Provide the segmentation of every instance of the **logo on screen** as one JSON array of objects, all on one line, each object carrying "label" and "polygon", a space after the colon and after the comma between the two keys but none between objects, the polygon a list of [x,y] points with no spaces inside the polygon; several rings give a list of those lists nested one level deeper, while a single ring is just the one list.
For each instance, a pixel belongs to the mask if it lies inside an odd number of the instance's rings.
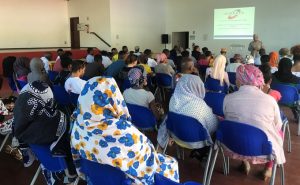
[{"label": "logo on screen", "polygon": [[235,19],[240,15],[244,13],[240,10],[242,9],[237,9],[233,11],[228,13],[228,19],[231,20]]}]

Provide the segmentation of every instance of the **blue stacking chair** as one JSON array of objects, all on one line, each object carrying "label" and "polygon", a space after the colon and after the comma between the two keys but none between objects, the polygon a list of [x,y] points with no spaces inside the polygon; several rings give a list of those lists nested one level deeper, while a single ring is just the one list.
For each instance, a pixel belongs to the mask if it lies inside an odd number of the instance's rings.
[{"label": "blue stacking chair", "polygon": [[63,106],[69,105],[72,104],[71,99],[70,101],[70,97],[69,95],[65,89],[65,88],[59,85],[53,85],[52,89],[53,91],[54,97],[58,104],[62,105]]},{"label": "blue stacking chair", "polygon": [[229,78],[230,84],[235,85],[236,85],[236,73],[232,72],[227,72]]},{"label": "blue stacking chair", "polygon": [[79,98],[79,94],[77,94],[70,92],[69,95],[71,103],[75,106],[77,106],[78,98]]},{"label": "blue stacking chair", "polygon": [[158,87],[157,88],[155,94],[156,94],[159,89],[160,93],[160,96],[163,101],[167,100],[166,99],[165,90],[168,89],[172,89],[173,81],[173,80],[172,76],[168,75],[169,74],[157,73],[155,77],[156,82]]},{"label": "blue stacking chair", "polygon": [[19,88],[21,90],[25,85],[26,87],[27,83],[28,82],[20,80],[16,80]]},{"label": "blue stacking chair", "polygon": [[282,130],[284,134],[284,136],[287,135],[288,139],[287,137],[288,141],[288,151],[290,154],[292,149],[291,142],[291,137],[289,124],[288,120],[283,111],[280,110],[281,119],[283,124],[282,129]]},{"label": "blue stacking chair", "polygon": [[188,182],[181,184],[183,183],[178,183],[171,180],[167,178],[160,174],[155,174],[155,185],[201,185],[200,183],[192,182]]},{"label": "blue stacking chair", "polygon": [[150,109],[145,107],[140,106],[131,104],[127,104],[128,109],[132,119],[132,122],[138,129],[143,130],[152,130],[155,128],[156,124],[156,119],[154,115]]},{"label": "blue stacking chair", "polygon": [[220,84],[220,80],[218,80],[214,79],[209,76],[208,76],[205,82],[205,87],[208,91],[219,92],[223,93],[227,93],[228,89],[227,85],[225,83],[222,87]]},{"label": "blue stacking chair", "polygon": [[222,93],[212,92],[207,92],[205,95],[204,101],[208,104],[207,105],[211,107],[213,111],[213,113],[219,116],[224,117],[223,107],[224,99],[226,95],[227,94]]},{"label": "blue stacking chair", "polygon": [[124,173],[120,170],[116,168],[111,166],[98,163],[84,159],[81,159],[80,163],[81,165],[81,171],[88,177],[90,182],[94,185],[131,185],[131,180],[126,177],[125,173]]},{"label": "blue stacking chair", "polygon": [[300,118],[300,113],[298,109],[295,107],[297,107],[297,103],[299,99],[299,96],[297,88],[291,85],[278,83],[272,83],[271,86],[271,88],[280,92],[282,97],[281,98],[279,101],[279,104],[285,106],[286,106],[292,109],[293,108],[297,111],[298,117],[298,130],[297,135],[300,135],[300,121],[299,116]]},{"label": "blue stacking chair", "polygon": [[[56,172],[66,170],[64,171],[68,172],[66,163],[64,158],[62,157],[53,157],[50,150],[50,146],[48,145],[30,145],[30,148],[33,152],[42,165],[48,170],[52,172]],[[33,178],[30,185],[34,185],[38,176],[41,171],[41,165],[40,165]]]},{"label": "blue stacking chair", "polygon": [[52,81],[53,82],[55,80],[59,73],[58,72],[49,70],[48,72],[48,76],[51,82]]},{"label": "blue stacking chair", "polygon": [[[171,112],[168,112],[168,117],[166,122],[168,131],[176,143],[177,144],[182,147],[186,147],[186,143],[199,143],[197,144],[204,146],[202,147],[209,146],[210,146],[209,155],[207,161],[203,178],[203,184],[206,184],[206,180],[211,157],[212,156],[213,144],[209,139],[209,134],[207,130],[195,119],[191,117],[186,116]],[[190,146],[189,149],[200,149],[194,146]],[[167,145],[164,149],[164,153],[165,153]]]},{"label": "blue stacking chair", "polygon": [[[210,171],[208,177],[207,181],[207,185],[209,185],[214,168],[217,156],[220,149],[223,150],[223,146],[225,146],[233,152],[242,156],[261,156],[259,157],[265,156],[265,158],[274,161],[271,180],[270,181],[270,185],[274,185],[276,173],[277,165],[275,158],[272,153],[272,143],[268,139],[266,134],[261,130],[257,128],[250,125],[236,122],[230,121],[225,120],[220,123],[217,132],[216,144],[217,148],[213,159]],[[283,165],[279,165],[281,169],[281,185],[284,185],[284,172]],[[226,176],[229,172],[229,158],[226,163]]]}]

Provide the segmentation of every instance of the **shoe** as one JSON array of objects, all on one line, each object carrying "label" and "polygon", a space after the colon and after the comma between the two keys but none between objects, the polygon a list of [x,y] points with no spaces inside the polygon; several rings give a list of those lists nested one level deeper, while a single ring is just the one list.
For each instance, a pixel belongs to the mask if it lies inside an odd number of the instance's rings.
[{"label": "shoe", "polygon": [[247,161],[243,161],[240,167],[241,172],[242,171],[247,175],[249,175],[251,168],[250,163]]},{"label": "shoe", "polygon": [[265,168],[263,172],[263,177],[264,181],[267,181],[271,178],[272,174],[272,168]]},{"label": "shoe", "polygon": [[35,157],[31,150],[28,148],[22,148],[20,149],[23,157],[23,161],[24,167],[30,167],[33,163],[35,161]]}]

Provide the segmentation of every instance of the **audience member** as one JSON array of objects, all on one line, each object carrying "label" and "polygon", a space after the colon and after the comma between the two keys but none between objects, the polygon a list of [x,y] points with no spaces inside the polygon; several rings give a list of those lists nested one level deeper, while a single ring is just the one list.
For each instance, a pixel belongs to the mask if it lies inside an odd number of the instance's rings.
[{"label": "audience member", "polygon": [[292,69],[292,65],[293,67],[292,61],[288,58],[282,58],[279,63],[278,70],[278,71],[273,74],[273,80],[277,82],[292,84],[299,84],[300,82],[300,78],[294,75],[293,76]]},{"label": "audience member", "polygon": [[290,50],[287,48],[281,48],[279,51],[280,59],[283,58],[287,57],[288,59],[290,56]]},{"label": "audience member", "polygon": [[138,57],[141,55],[140,48],[139,46],[135,46],[134,51],[134,53],[132,53]]},{"label": "audience member", "polygon": [[161,52],[163,53],[167,56],[168,60],[168,64],[174,69],[176,69],[176,67],[173,60],[171,59],[170,58],[170,51],[167,49],[165,49]]},{"label": "audience member", "polygon": [[170,59],[173,59],[171,60],[176,61],[177,58],[177,54],[179,49],[177,45],[176,44],[170,52]]},{"label": "audience member", "polygon": [[[5,57],[3,60],[2,66],[3,74],[4,77],[9,78],[13,77],[14,73],[14,63],[15,63],[17,58],[14,56],[7,56],[9,57]],[[26,66],[29,66],[29,62],[28,65]],[[29,67],[28,68],[29,70]]]},{"label": "audience member", "polygon": [[79,60],[74,60],[72,63],[72,65],[71,76],[66,80],[65,85],[65,89],[67,92],[71,92],[76,94],[80,94],[83,88],[86,83],[86,81],[81,79],[83,76],[85,72],[85,64],[83,61]]},{"label": "audience member", "polygon": [[226,68],[226,72],[231,72],[235,73],[237,69],[242,63],[242,58],[240,54],[235,54],[233,58],[233,63],[228,64]]},{"label": "audience member", "polygon": [[123,67],[118,76],[118,80],[124,81],[122,80],[128,79],[128,73],[130,70],[131,69],[136,66],[137,66],[137,56],[133,54],[130,54],[127,58],[125,62],[126,62],[126,66],[124,67]]},{"label": "audience member", "polygon": [[116,48],[112,48],[111,50],[112,56],[112,62],[114,62],[118,60],[118,50]]},{"label": "audience member", "polygon": [[57,57],[55,61],[55,63],[53,67],[53,71],[60,72],[64,69],[62,68],[61,63],[61,57],[64,53],[64,50],[60,48],[60,49],[57,50]]},{"label": "audience member", "polygon": [[[281,164],[285,163],[285,157],[283,147],[283,140],[281,131],[282,123],[280,115],[279,108],[275,100],[270,96],[261,91],[264,84],[264,80],[263,75],[260,70],[256,67],[252,65],[241,65],[237,70],[237,85],[240,89],[238,91],[228,95],[225,98],[223,108],[226,121],[227,120],[239,122],[251,125],[260,129],[268,136],[268,140],[272,142],[272,147],[273,153],[276,158],[276,163]],[[261,164],[263,162],[255,158],[249,158],[243,161],[243,167],[246,174],[249,174],[250,168],[250,162],[256,164],[260,161]],[[273,163],[271,162],[266,163],[264,172],[263,172],[265,180],[271,177]],[[226,149],[230,156],[236,159],[241,159],[241,156],[230,151],[231,150]]]},{"label": "audience member", "polygon": [[227,49],[225,48],[221,48],[220,54],[226,57],[227,53]]},{"label": "audience member", "polygon": [[266,55],[266,51],[265,48],[261,48],[259,51],[259,55],[261,56]]},{"label": "audience member", "polygon": [[43,61],[45,71],[48,73],[49,69],[50,71],[49,61],[53,60],[52,59],[52,53],[50,52],[46,52],[44,56],[42,58],[41,56],[42,63]]},{"label": "audience member", "polygon": [[252,65],[256,64],[255,63],[255,60],[252,55],[246,55],[245,60],[245,64]]},{"label": "audience member", "polygon": [[[69,174],[64,174],[67,178],[64,180],[72,180],[67,183],[75,182],[77,175],[72,159],[70,144],[70,140],[67,122],[67,118],[64,113],[58,110],[55,106],[53,93],[47,83],[39,81],[33,81],[22,90],[16,102],[14,113],[14,133],[19,142],[23,152],[29,152],[28,147],[24,148],[24,145],[34,144],[41,145],[51,145],[50,149],[52,154],[58,156],[65,156]],[[43,171],[44,176],[49,184],[57,184],[54,182],[59,180],[54,172],[49,171],[44,168]],[[29,157],[33,158],[31,153]],[[34,161],[32,158],[31,163]]]},{"label": "audience member", "polygon": [[207,68],[205,80],[206,79],[209,77],[220,81],[220,85],[223,86],[224,86],[225,83],[229,88],[230,84],[229,79],[227,72],[225,72],[226,61],[226,57],[222,55],[218,55],[214,61],[214,63],[213,67]]},{"label": "audience member", "polygon": [[268,55],[262,55],[260,61],[261,59],[261,65],[267,64],[268,66],[270,61],[270,56]]},{"label": "audience member", "polygon": [[279,54],[276,52],[274,51],[269,54],[270,59],[269,63],[271,68],[271,73],[275,73],[278,69],[277,67],[278,67],[279,58]]},{"label": "audience member", "polygon": [[180,55],[177,55],[177,57],[175,61],[176,68],[178,72],[181,72],[181,64],[183,59],[185,58],[189,58],[190,56],[190,52],[186,50],[182,51]]},{"label": "audience member", "polygon": [[161,73],[166,74],[172,76],[176,75],[175,74],[175,72],[173,68],[168,64],[168,60],[166,55],[163,53],[162,53],[158,56],[158,60],[159,64],[155,67],[155,73]]},{"label": "audience member", "polygon": [[105,68],[107,68],[110,64],[111,66],[112,62],[108,56],[108,52],[106,51],[101,51],[102,59],[102,63],[104,67]]},{"label": "audience member", "polygon": [[125,54],[129,54],[129,51],[127,46],[122,46],[122,50]]},{"label": "audience member", "polygon": [[294,55],[293,58],[294,63],[292,69],[292,73],[298,77],[300,77],[300,55]]},{"label": "audience member", "polygon": [[290,50],[291,54],[294,55],[300,55],[300,45],[297,45],[293,46]]},{"label": "audience member", "polygon": [[31,72],[28,75],[27,80],[28,78],[28,83],[31,83],[35,81],[40,81],[45,82],[50,86],[52,85],[44,68],[44,65],[41,59],[37,58],[33,58],[30,62],[30,68]]},{"label": "audience member", "polygon": [[147,58],[147,64],[152,68],[154,68],[157,64],[157,62],[153,59],[151,58],[152,52],[150,49],[146,49],[144,52],[144,54]]},{"label": "audience member", "polygon": [[94,48],[88,48],[87,51],[86,62],[89,63],[93,63],[94,61]]},{"label": "audience member", "polygon": [[13,68],[17,78],[17,80],[26,81],[27,81],[27,77],[30,72],[30,59],[26,57],[21,57],[17,58],[13,65]]},{"label": "audience member", "polygon": [[132,125],[127,107],[122,95],[114,79],[112,78],[94,78],[89,80],[79,98],[79,104],[74,116],[76,120],[73,127],[71,135],[72,137],[71,142],[73,157],[79,163],[79,159],[85,159],[92,160],[97,163],[109,165],[117,168],[127,174],[134,184],[154,184],[154,174],[158,172],[168,178],[179,183],[178,165],[176,160],[170,157],[157,153],[153,145],[148,138]]},{"label": "audience member", "polygon": [[126,66],[125,62],[126,54],[125,55],[124,51],[119,51],[118,58],[118,60],[114,62],[110,65],[106,69],[104,73],[107,77],[108,76],[116,78],[118,77],[118,75],[123,68],[124,67]]},{"label": "audience member", "polygon": [[152,70],[151,68],[147,63],[148,58],[147,57],[147,56],[143,54],[138,57],[139,65],[140,66],[142,66],[147,75],[152,74]]},{"label": "audience member", "polygon": [[84,77],[86,77],[88,79],[98,76],[102,76],[104,72],[104,67],[102,63],[102,61],[103,57],[99,54],[98,54],[94,56],[94,61],[93,63],[89,63],[86,65],[85,74],[84,72]]},{"label": "audience member", "polygon": [[190,58],[184,58],[182,61],[181,66],[181,70],[180,77],[186,74],[192,74],[198,76],[199,76],[199,72],[197,68],[196,68],[194,63],[192,59]]},{"label": "audience member", "polygon": [[68,56],[64,54],[60,58],[62,69],[62,70],[55,79],[54,82],[55,85],[59,85],[64,87],[66,80],[70,77],[72,66],[72,59],[68,57]]},{"label": "audience member", "polygon": [[197,60],[195,61],[199,61],[201,53],[200,51],[200,47],[197,45],[195,46],[194,47],[192,52],[192,56]]},{"label": "audience member", "polygon": [[161,118],[159,113],[157,103],[155,102],[155,98],[152,92],[148,91],[147,91],[143,88],[147,86],[147,77],[143,75],[143,71],[139,68],[132,68],[128,73],[128,78],[130,82],[131,86],[131,88],[125,90],[123,94],[126,103],[137,105],[148,108],[152,111],[158,121]]}]

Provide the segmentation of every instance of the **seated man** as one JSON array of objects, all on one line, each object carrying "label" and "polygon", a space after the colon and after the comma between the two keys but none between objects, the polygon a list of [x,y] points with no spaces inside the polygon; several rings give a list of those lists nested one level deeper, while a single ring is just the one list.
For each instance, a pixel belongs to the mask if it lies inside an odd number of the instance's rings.
[{"label": "seated man", "polygon": [[123,81],[128,78],[128,73],[131,69],[137,65],[137,56],[133,54],[130,54],[127,58],[125,62],[127,64],[125,65],[127,66],[123,67],[118,76],[118,80]]},{"label": "seated man", "polygon": [[61,63],[62,70],[55,79],[54,82],[55,85],[59,85],[64,86],[66,81],[69,77],[71,72],[72,64],[72,59],[65,55],[64,55],[60,57],[60,65]]},{"label": "seated man", "polygon": [[69,77],[65,83],[65,89],[67,92],[71,92],[76,94],[80,94],[85,85],[86,81],[81,79],[81,78],[84,74],[85,70],[85,64],[83,61],[79,60],[74,60],[72,64],[71,76]]},{"label": "seated man", "polygon": [[125,55],[124,51],[120,51],[118,55],[118,60],[114,62],[110,65],[106,69],[104,73],[107,77],[108,76],[116,78],[120,72],[123,68],[124,67],[126,66],[125,62],[126,54]]},{"label": "seated man", "polygon": [[149,91],[147,91],[143,88],[147,85],[147,79],[143,74],[143,73],[142,69],[138,68],[133,68],[128,72],[128,76],[131,86],[131,88],[125,90],[123,94],[126,103],[128,103],[145,107],[150,109],[158,120],[159,120],[160,117],[157,104],[155,102],[155,98],[153,94]]},{"label": "seated man", "polygon": [[226,72],[231,72],[236,73],[237,68],[241,65],[242,62],[242,58],[240,54],[235,54],[233,58],[233,63],[228,64],[226,68]]},{"label": "seated man", "polygon": [[101,55],[100,54],[96,54],[94,58],[94,62],[92,63],[88,63],[86,66],[86,71],[85,69],[84,77],[86,77],[88,79],[92,78],[96,76],[102,76],[104,71],[104,67],[102,63],[102,59],[103,59]]}]

